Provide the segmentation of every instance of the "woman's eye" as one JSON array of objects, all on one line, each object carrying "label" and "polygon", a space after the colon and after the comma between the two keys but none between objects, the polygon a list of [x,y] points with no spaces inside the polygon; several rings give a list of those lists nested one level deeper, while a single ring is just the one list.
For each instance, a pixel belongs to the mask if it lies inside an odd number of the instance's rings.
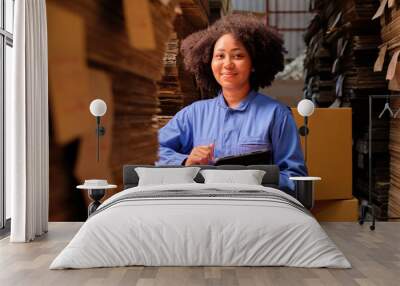
[{"label": "woman's eye", "polygon": [[236,59],[240,59],[243,58],[243,55],[239,54],[238,55],[234,55],[235,60]]},{"label": "woman's eye", "polygon": [[222,54],[218,54],[214,56],[216,57],[214,58],[221,59],[224,57]]}]

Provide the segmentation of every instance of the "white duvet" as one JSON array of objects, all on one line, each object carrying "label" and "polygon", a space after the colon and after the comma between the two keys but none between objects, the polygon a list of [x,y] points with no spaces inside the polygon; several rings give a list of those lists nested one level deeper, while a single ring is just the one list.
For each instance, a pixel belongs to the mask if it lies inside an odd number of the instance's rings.
[{"label": "white duvet", "polygon": [[106,267],[136,265],[157,266],[278,266],[351,268],[350,264],[341,252],[330,239],[315,219],[310,215],[289,204],[259,198],[211,197],[154,198],[124,201],[106,206],[113,201],[132,192],[183,190],[201,191],[212,188],[219,191],[230,190],[261,190],[281,196],[299,204],[295,199],[278,190],[261,186],[230,184],[181,184],[131,188],[117,194],[105,201],[100,207],[104,209],[87,220],[72,240],[50,265],[50,269]]}]

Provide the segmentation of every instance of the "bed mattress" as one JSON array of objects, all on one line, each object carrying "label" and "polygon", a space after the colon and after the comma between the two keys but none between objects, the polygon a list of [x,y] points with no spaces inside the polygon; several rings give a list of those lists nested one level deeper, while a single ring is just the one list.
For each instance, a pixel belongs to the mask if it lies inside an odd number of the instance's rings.
[{"label": "bed mattress", "polygon": [[294,198],[276,189],[261,186],[234,184],[194,184],[182,184],[136,187],[125,190],[106,200],[99,208],[84,224],[72,240],[50,265],[50,269],[110,267],[135,265],[154,266],[277,266],[351,268],[350,264],[312,215]]}]

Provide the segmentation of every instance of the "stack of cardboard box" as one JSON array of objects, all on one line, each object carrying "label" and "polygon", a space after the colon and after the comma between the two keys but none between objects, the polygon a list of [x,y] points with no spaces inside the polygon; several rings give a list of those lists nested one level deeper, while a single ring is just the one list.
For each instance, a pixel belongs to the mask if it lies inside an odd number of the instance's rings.
[{"label": "stack of cardboard box", "polygon": [[[395,117],[397,118],[392,118],[391,123],[390,138],[390,142],[389,147],[391,159],[390,168],[390,179],[389,202],[389,217],[400,217],[400,116]],[[396,113],[400,108],[400,98],[391,101],[391,107]]]},{"label": "stack of cardboard box", "polygon": [[[305,39],[308,46],[307,55],[305,61],[306,74],[305,83],[306,97],[311,98],[321,107],[352,107],[352,115],[353,162],[354,190],[353,194],[362,199],[368,199],[368,165],[359,163],[366,162],[367,155],[362,148],[356,148],[368,142],[366,134],[369,124],[368,113],[369,109],[368,102],[369,95],[383,95],[388,93],[385,74],[382,70],[374,72],[374,65],[381,43],[379,22],[371,20],[379,5],[379,1],[371,0],[326,1],[318,0],[313,2],[313,8],[317,13],[305,35]],[[386,216],[387,210],[387,191],[389,159],[387,155],[381,156],[382,152],[376,155],[374,161],[375,166],[381,166],[376,171],[373,184],[379,186],[376,195],[375,206],[380,216]],[[389,127],[386,118],[382,118],[381,122],[374,120],[375,125],[379,124],[382,133],[389,134]],[[378,99],[373,102],[378,109],[383,107],[384,100]],[[382,141],[382,137],[374,139]]]},{"label": "stack of cardboard box", "polygon": [[306,75],[305,84],[308,97],[313,97],[320,107],[330,106],[334,107],[362,105],[368,94],[386,94],[385,73],[374,73],[373,68],[375,58],[381,41],[379,35],[379,24],[370,20],[378,6],[378,2],[373,0],[326,1],[316,0],[313,9],[317,13],[305,34],[305,40],[308,46],[305,62]]},{"label": "stack of cardboard box", "polygon": [[209,11],[205,1],[184,0],[179,2],[179,7],[180,15],[177,15],[174,21],[174,29],[175,33],[172,34],[167,44],[167,49],[163,60],[165,73],[162,78],[158,83],[159,89],[158,96],[160,104],[160,109],[159,116],[173,116],[182,108],[201,98],[201,94],[195,83],[194,77],[185,70],[182,56],[180,53],[180,48],[182,40],[191,34],[199,30],[207,27],[208,23],[208,17]]},{"label": "stack of cardboard box", "polygon": [[159,114],[166,116],[171,116],[177,113],[183,106],[183,95],[180,86],[179,81],[179,77],[177,63],[177,58],[179,51],[179,40],[177,37],[176,33],[173,33],[167,44],[167,49],[163,60],[164,68],[165,72],[158,84],[159,89],[158,93],[159,105],[160,109]]},{"label": "stack of cardboard box", "polygon": [[[375,62],[374,71],[385,73],[388,81],[388,89],[394,93],[400,92],[400,64],[398,64],[400,52],[400,5],[399,1],[386,0],[382,0],[379,7],[373,17],[374,21],[379,21],[381,25],[381,32],[382,44],[379,53]],[[396,114],[400,107],[400,98],[392,98],[390,106],[393,113],[391,120],[390,137],[390,179],[389,202],[389,217],[400,217],[400,166],[399,157],[400,147],[399,124],[399,113]]]},{"label": "stack of cardboard box", "polygon": [[[352,110],[349,108],[317,108],[314,113],[308,120],[309,133],[307,139],[307,164],[309,175],[321,177],[322,180],[315,183],[315,206],[311,211],[319,221],[356,221],[358,217],[358,200],[353,197],[352,190]],[[298,113],[296,108],[291,109],[298,127],[304,126],[304,119]],[[301,141],[304,151],[304,137],[301,137]]]},{"label": "stack of cardboard box", "polygon": [[[177,1],[159,1],[137,0],[111,1],[47,0],[49,55],[49,74],[51,126],[52,130],[51,143],[58,146],[57,150],[63,150],[73,144],[76,150],[64,155],[70,163],[68,167],[62,160],[54,161],[50,167],[68,173],[72,165],[74,176],[60,182],[57,176],[51,176],[51,205],[59,204],[65,213],[63,220],[82,219],[67,210],[66,204],[57,199],[60,193],[77,193],[72,191],[76,185],[86,179],[96,178],[105,179],[118,185],[120,190],[122,186],[122,166],[127,163],[150,164],[157,160],[157,125],[153,120],[158,111],[157,82],[164,72],[162,62],[165,51],[165,44],[172,33]],[[96,98],[101,98],[107,103],[108,109],[101,122],[106,128],[106,135],[101,138],[100,153],[100,162],[96,162],[96,121],[89,111],[89,103]],[[50,219],[61,216],[55,212],[50,214]]]}]

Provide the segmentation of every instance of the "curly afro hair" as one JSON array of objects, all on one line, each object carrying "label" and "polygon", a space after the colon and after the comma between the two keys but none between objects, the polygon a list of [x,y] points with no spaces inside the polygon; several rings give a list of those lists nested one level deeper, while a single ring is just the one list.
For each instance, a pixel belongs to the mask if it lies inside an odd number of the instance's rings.
[{"label": "curly afro hair", "polygon": [[276,32],[268,27],[254,16],[249,16],[234,14],[220,19],[206,29],[197,32],[190,35],[184,39],[181,45],[181,52],[184,58],[185,68],[195,76],[198,86],[205,91],[214,92],[220,91],[221,87],[215,79],[211,68],[214,46],[217,40],[222,36],[226,34],[231,34],[244,45],[251,58],[253,71],[250,77],[250,85],[252,89],[256,91],[261,87],[269,86],[278,72],[283,70],[284,66],[284,53],[286,53],[281,36]]}]

